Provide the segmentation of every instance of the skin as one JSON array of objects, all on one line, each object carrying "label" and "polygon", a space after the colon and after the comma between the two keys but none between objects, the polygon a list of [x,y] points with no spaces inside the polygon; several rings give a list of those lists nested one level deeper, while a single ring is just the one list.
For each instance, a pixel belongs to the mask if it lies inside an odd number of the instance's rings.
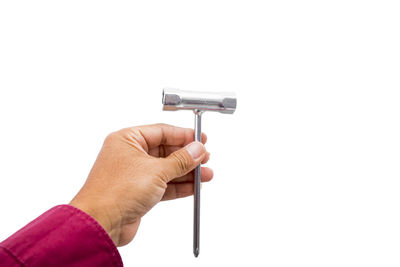
[{"label": "skin", "polygon": [[[193,142],[194,136],[193,130],[164,124],[155,124],[128,128],[112,133],[107,137],[92,169],[84,185],[69,204],[87,213],[97,220],[110,236],[116,246],[123,246],[132,241],[138,229],[141,218],[155,205],[159,202],[193,195],[193,170],[198,164],[207,162],[210,157],[203,144],[207,141],[206,134],[201,135],[203,143]],[[213,176],[213,170],[202,166],[201,182],[209,182]]]}]

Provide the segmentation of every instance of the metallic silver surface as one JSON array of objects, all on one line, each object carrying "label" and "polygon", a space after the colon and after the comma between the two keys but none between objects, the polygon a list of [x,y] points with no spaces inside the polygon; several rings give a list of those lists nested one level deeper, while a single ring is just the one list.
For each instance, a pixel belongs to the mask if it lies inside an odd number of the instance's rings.
[{"label": "metallic silver surface", "polygon": [[234,93],[228,92],[203,92],[187,91],[171,88],[164,88],[163,93],[163,110],[178,110],[183,109],[192,110],[197,109],[205,111],[217,111],[222,113],[231,114],[235,112],[236,106],[236,97]]},{"label": "metallic silver surface", "polygon": [[[200,197],[201,175],[201,165],[198,165],[194,171],[194,206],[193,239],[193,252],[196,258],[199,254],[199,250],[200,246],[199,247],[200,237]],[[195,141],[201,142],[201,116],[203,112],[202,110],[194,110],[195,116],[195,126],[194,124],[195,130],[194,129],[195,138],[194,136]]]},{"label": "metallic silver surface", "polygon": [[[203,111],[214,111],[227,114],[233,114],[236,109],[237,100],[234,93],[222,92],[218,93],[212,92],[203,92],[187,91],[170,88],[164,88],[162,96],[163,110],[171,111],[180,110],[193,110],[195,115],[194,135],[194,140],[201,142],[201,119]],[[193,245],[193,252],[196,258],[199,254],[200,236],[200,197],[201,175],[201,165],[198,165],[194,171],[194,200]]]}]

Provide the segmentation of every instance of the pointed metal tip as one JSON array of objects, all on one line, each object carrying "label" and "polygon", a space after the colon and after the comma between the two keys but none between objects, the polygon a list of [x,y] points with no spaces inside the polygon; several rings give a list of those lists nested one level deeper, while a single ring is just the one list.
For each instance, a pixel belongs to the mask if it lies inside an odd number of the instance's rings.
[{"label": "pointed metal tip", "polygon": [[198,248],[193,251],[195,257],[197,258],[199,254],[199,249]]}]

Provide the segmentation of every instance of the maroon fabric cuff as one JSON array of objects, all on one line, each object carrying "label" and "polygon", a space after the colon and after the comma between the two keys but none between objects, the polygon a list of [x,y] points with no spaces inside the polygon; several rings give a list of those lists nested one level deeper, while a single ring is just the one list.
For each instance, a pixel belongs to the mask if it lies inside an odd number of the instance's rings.
[{"label": "maroon fabric cuff", "polygon": [[49,210],[21,229],[7,239],[0,243],[0,262],[9,262],[10,264],[5,266],[57,266],[61,267],[68,266],[83,266],[87,267],[94,266],[123,266],[122,260],[116,247],[110,237],[94,218],[74,207],[69,205],[59,205]]}]

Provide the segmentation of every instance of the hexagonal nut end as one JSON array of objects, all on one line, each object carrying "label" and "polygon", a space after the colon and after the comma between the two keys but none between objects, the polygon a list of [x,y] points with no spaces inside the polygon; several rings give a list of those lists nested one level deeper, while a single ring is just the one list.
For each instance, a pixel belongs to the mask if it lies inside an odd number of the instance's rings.
[{"label": "hexagonal nut end", "polygon": [[233,112],[236,108],[237,103],[237,99],[235,98],[224,98],[222,102],[223,107],[226,109],[233,110]]}]

